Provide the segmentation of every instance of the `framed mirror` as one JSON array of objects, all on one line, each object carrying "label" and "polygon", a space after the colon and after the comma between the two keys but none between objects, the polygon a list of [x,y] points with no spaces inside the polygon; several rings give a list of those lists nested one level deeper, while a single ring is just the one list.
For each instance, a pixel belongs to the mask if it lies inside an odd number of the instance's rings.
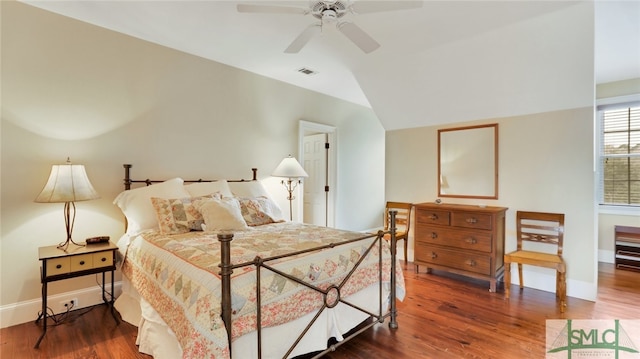
[{"label": "framed mirror", "polygon": [[438,197],[447,197],[489,199],[498,199],[498,124],[471,126],[438,130]]}]

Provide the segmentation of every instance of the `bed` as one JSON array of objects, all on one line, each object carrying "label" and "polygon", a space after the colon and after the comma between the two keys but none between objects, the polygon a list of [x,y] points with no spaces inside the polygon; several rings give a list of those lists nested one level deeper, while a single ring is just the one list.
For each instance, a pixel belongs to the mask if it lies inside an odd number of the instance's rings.
[{"label": "bed", "polygon": [[[130,175],[131,165],[125,165],[125,190],[113,202],[120,207],[127,221],[127,230],[118,242],[122,260],[120,266],[123,276],[122,292],[115,304],[123,319],[137,326],[139,350],[156,358],[288,358],[309,353],[321,356],[375,325],[388,321],[390,328],[398,328],[396,301],[404,299],[404,281],[395,250],[395,226],[391,227],[391,241],[383,241],[383,230],[374,234],[354,232],[287,221],[257,178],[255,168],[251,180],[186,181],[178,178],[165,181],[133,180]],[[131,189],[140,182],[146,186]]]}]

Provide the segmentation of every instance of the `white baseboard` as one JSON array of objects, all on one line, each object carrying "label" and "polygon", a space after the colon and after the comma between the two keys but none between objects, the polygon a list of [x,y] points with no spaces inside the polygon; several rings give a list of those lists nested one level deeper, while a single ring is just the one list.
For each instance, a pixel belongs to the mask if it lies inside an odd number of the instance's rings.
[{"label": "white baseboard", "polygon": [[612,250],[598,250],[598,261],[600,262],[614,264],[615,262],[615,252]]},{"label": "white baseboard", "polygon": [[[523,271],[523,275],[525,284],[525,288],[530,288],[555,293],[555,271],[553,270],[541,268],[535,271],[531,270],[527,270],[525,265]],[[597,293],[597,284],[569,279],[567,279],[567,296],[592,301],[596,301]],[[518,280],[517,267],[511,269],[512,284],[518,285]]]},{"label": "white baseboard", "polygon": [[[0,308],[0,328],[4,328],[36,320],[40,311],[42,310],[42,304],[41,299],[35,299],[2,306]],[[73,298],[78,298],[78,307],[73,309],[80,309],[103,303],[101,287],[92,287],[79,290],[52,295],[48,296],[48,307],[53,309],[58,314],[55,309],[61,301],[70,300]],[[121,282],[114,282],[115,290],[114,294],[117,298],[121,292]],[[111,291],[111,286],[109,282],[104,287],[109,294]]]}]

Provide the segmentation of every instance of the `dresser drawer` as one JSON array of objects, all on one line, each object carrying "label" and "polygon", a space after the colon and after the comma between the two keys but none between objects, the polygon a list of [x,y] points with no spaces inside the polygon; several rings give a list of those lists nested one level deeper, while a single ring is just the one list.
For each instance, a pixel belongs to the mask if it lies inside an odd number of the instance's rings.
[{"label": "dresser drawer", "polygon": [[93,253],[93,267],[96,268],[108,267],[113,265],[113,252],[111,251],[107,251],[103,252]]},{"label": "dresser drawer", "polygon": [[433,224],[446,226],[450,226],[450,212],[445,210],[440,210],[423,209],[416,211],[416,221],[419,225],[420,223],[427,224]]},{"label": "dresser drawer", "polygon": [[492,234],[488,232],[458,230],[434,226],[429,226],[418,224],[417,231],[416,242],[420,242],[469,250],[479,251],[483,252],[490,253],[492,249]]},{"label": "dresser drawer", "polygon": [[492,216],[489,214],[466,212],[452,212],[451,217],[451,225],[457,227],[490,230],[492,229]]},{"label": "dresser drawer", "polygon": [[70,256],[71,266],[71,271],[76,272],[91,269],[93,268],[93,254],[84,254],[80,255]]},{"label": "dresser drawer", "polygon": [[507,208],[503,207],[439,203],[416,203],[416,222],[414,236],[415,263],[418,270],[420,266],[451,272],[475,278],[486,280],[490,282],[489,291],[495,292],[500,279],[504,272],[504,263],[505,219]]},{"label": "dresser drawer", "polygon": [[46,270],[47,276],[52,276],[62,274],[68,274],[71,270],[71,263],[69,257],[62,257],[60,258],[54,258],[46,260]]},{"label": "dresser drawer", "polygon": [[437,246],[422,244],[424,243],[417,243],[415,256],[418,261],[456,269],[484,275],[490,275],[491,271],[491,260],[490,256],[471,252],[453,250]]}]

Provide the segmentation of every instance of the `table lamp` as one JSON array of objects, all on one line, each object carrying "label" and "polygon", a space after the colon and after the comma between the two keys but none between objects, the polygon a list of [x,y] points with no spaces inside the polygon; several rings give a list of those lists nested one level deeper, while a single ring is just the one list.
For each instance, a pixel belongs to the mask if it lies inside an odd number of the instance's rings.
[{"label": "table lamp", "polygon": [[34,201],[40,203],[64,203],[64,212],[67,235],[66,241],[60,243],[57,247],[65,251],[68,247],[70,242],[78,246],[84,246],[73,241],[72,234],[76,213],[75,202],[101,198],[91,184],[89,180],[83,165],[73,165],[68,158],[66,164],[52,166],[48,181],[41,192]]},{"label": "table lamp", "polygon": [[308,177],[307,173],[296,159],[290,155],[288,157],[284,158],[272,173],[272,176],[277,177],[284,177],[288,179],[280,181],[285,187],[288,192],[288,196],[290,211],[290,220],[292,220],[292,200],[294,199],[293,192],[301,182],[300,177]]}]

